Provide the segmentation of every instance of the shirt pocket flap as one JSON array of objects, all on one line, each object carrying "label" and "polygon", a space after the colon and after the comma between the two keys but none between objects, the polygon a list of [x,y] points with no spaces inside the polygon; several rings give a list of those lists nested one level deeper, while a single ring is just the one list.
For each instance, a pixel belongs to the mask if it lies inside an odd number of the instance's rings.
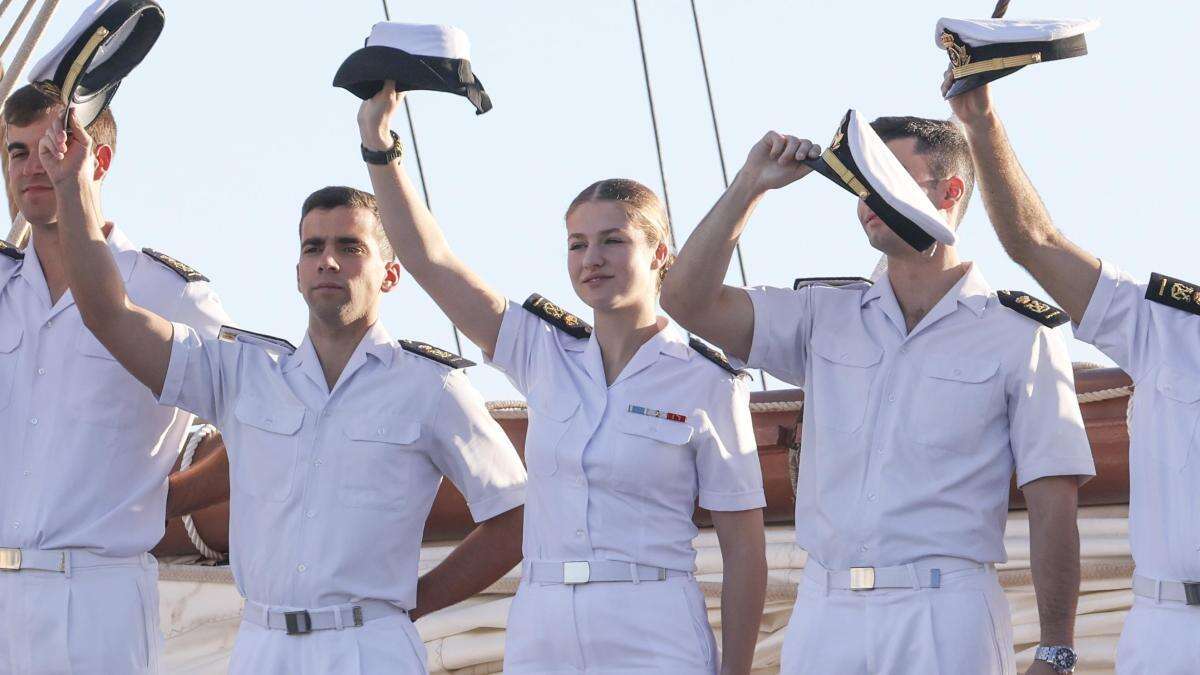
[{"label": "shirt pocket flap", "polygon": [[253,396],[241,396],[235,407],[234,414],[241,423],[274,433],[285,435],[293,435],[298,431],[302,423],[305,411],[304,407],[297,405],[283,405],[275,403],[268,404],[260,398]]},{"label": "shirt pocket flap", "polygon": [[535,415],[541,415],[549,419],[561,422],[569,419],[573,416],[580,405],[580,401],[576,394],[565,392],[555,395],[537,390],[530,395],[528,402],[529,407]]},{"label": "shirt pocket flap", "polygon": [[350,440],[386,443],[398,445],[405,445],[414,443],[420,436],[420,424],[413,421],[381,419],[377,418],[361,418],[350,422],[345,428],[345,434]]},{"label": "shirt pocket flap", "polygon": [[648,438],[671,445],[684,445],[690,441],[694,432],[693,428],[685,423],[666,420],[631,413],[620,419],[619,428],[625,433]]},{"label": "shirt pocket flap", "polygon": [[21,342],[23,331],[15,320],[4,322],[8,325],[0,325],[0,353],[12,353]]},{"label": "shirt pocket flap", "polygon": [[1183,403],[1194,403],[1200,399],[1200,380],[1180,370],[1164,366],[1160,368],[1156,380],[1156,384],[1158,391],[1168,398]]},{"label": "shirt pocket flap", "polygon": [[82,329],[79,334],[76,343],[77,348],[80,353],[87,356],[115,360],[114,358],[99,340],[87,329]]},{"label": "shirt pocket flap", "polygon": [[813,337],[811,344],[812,351],[829,361],[839,364],[853,367],[864,368],[876,365],[882,359],[882,348],[863,340],[848,340],[828,334],[818,334]]},{"label": "shirt pocket flap", "polygon": [[979,383],[984,382],[994,376],[999,368],[999,361],[991,359],[953,357],[941,357],[930,355],[926,360],[923,366],[923,373],[938,379],[968,383]]}]

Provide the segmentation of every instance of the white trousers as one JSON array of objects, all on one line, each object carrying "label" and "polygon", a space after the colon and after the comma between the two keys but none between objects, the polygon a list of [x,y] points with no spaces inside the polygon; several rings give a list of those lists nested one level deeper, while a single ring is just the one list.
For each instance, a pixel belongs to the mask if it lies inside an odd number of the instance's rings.
[{"label": "white trousers", "polygon": [[782,675],[906,675],[1013,675],[1016,671],[1009,609],[993,568],[942,573],[940,589],[885,589],[869,591],[825,590],[824,584],[806,576],[800,585],[783,647],[781,671]]},{"label": "white trousers", "polygon": [[338,630],[322,630],[300,635],[289,635],[285,631],[269,629],[244,621],[240,625],[231,657],[229,674],[236,675],[423,675],[427,672],[425,646],[407,614],[395,614],[367,621],[361,627],[349,627]]},{"label": "white trousers", "polygon": [[696,581],[689,577],[673,577],[662,581],[626,582],[602,582],[574,585],[521,582],[508,616],[504,666],[505,675],[603,673],[607,675],[661,674],[684,675],[714,675],[717,671],[718,657],[714,637],[708,622],[703,596]]},{"label": "white trousers", "polygon": [[71,574],[36,570],[0,571],[0,673],[16,675],[139,675],[158,673],[163,641],[159,626],[156,561],[147,553],[141,562],[73,569]]},{"label": "white trousers", "polygon": [[1149,598],[1136,597],[1125,622],[1117,648],[1117,674],[1122,675],[1195,675],[1200,672],[1200,606],[1189,606],[1175,602],[1156,602]]}]

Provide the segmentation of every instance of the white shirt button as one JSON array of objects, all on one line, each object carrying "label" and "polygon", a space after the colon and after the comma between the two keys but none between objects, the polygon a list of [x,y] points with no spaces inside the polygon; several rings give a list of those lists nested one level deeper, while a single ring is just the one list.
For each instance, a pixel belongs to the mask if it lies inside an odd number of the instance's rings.
[{"label": "white shirt button", "polygon": [[575,532],[576,537],[582,538],[584,536],[584,532],[581,528]]},{"label": "white shirt button", "polygon": [[869,550],[869,546],[868,546],[864,544],[860,546],[858,550],[863,553],[867,552]]},{"label": "white shirt button", "polygon": [[381,437],[385,435],[386,429],[381,427],[377,431],[377,435]]},{"label": "white shirt button", "polygon": [[38,418],[34,417],[29,419],[29,421],[31,425],[37,425],[39,421]]},{"label": "white shirt button", "polygon": [[31,475],[31,471],[29,470],[25,470],[24,469],[23,474],[25,477],[29,477]]},{"label": "white shirt button", "polygon": [[889,394],[888,401],[892,403],[896,402],[896,398],[897,398],[895,394],[891,394],[890,396]]},{"label": "white shirt button", "polygon": [[873,502],[877,500],[877,495],[874,493],[870,493],[867,497],[869,501]]},{"label": "white shirt button", "polygon": [[306,514],[307,518],[314,518],[316,514],[314,510],[308,510]]},{"label": "white shirt button", "polygon": [[302,563],[297,566],[297,571],[301,573],[304,573],[307,569],[306,565]]},{"label": "white shirt button", "polygon": [[18,520],[12,523],[13,530],[14,529],[19,529],[21,524]]},{"label": "white shirt button", "polygon": [[314,462],[313,462],[315,466],[319,467],[323,465],[323,461],[319,458],[314,460]]},{"label": "white shirt button", "polygon": [[38,376],[45,375],[46,372],[44,368],[39,368],[38,367],[37,372]]}]

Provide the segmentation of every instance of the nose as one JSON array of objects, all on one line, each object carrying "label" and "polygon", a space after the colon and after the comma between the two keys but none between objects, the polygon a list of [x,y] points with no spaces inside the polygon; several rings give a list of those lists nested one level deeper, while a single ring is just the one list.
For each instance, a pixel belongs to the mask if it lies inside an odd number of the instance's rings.
[{"label": "nose", "polygon": [[21,173],[26,176],[33,176],[45,174],[44,168],[37,153],[30,151],[22,163],[21,169]]},{"label": "nose", "polygon": [[588,246],[584,254],[582,261],[583,266],[590,269],[600,267],[605,263],[599,246]]},{"label": "nose", "polygon": [[319,272],[336,272],[340,270],[340,267],[336,258],[336,257],[331,254],[325,254],[320,262],[318,269]]}]

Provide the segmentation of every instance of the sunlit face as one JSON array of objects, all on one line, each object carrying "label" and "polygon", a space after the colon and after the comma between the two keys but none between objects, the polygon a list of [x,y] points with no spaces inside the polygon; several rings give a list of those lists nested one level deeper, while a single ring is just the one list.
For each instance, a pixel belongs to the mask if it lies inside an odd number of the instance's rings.
[{"label": "sunlit face", "polygon": [[399,267],[397,263],[383,260],[374,232],[378,224],[374,214],[367,209],[354,207],[339,207],[332,209],[314,209],[302,219],[300,229],[301,248],[297,271],[298,287],[312,313],[331,325],[348,325],[375,312],[382,294],[390,291],[398,281]]},{"label": "sunlit face", "polygon": [[39,120],[27,126],[8,126],[6,132],[6,145],[9,163],[9,171],[12,193],[21,212],[30,223],[40,225],[56,222],[57,203],[52,184],[44,170],[37,153],[38,144],[53,120],[49,112]]},{"label": "sunlit face", "polygon": [[[951,220],[947,211],[954,206],[956,201],[945,199],[944,184],[947,177],[936,175],[931,168],[928,158],[916,150],[917,140],[912,138],[893,139],[885,143],[937,208],[947,215],[947,221]],[[858,219],[872,247],[888,255],[909,257],[916,256],[924,257],[905,242],[870,209],[864,200],[860,199],[857,206]]]},{"label": "sunlit face", "polygon": [[614,201],[589,201],[578,206],[567,219],[568,272],[577,295],[592,308],[599,311],[631,306],[656,300],[659,270],[667,258],[666,244],[650,245],[645,234],[622,205]]}]

